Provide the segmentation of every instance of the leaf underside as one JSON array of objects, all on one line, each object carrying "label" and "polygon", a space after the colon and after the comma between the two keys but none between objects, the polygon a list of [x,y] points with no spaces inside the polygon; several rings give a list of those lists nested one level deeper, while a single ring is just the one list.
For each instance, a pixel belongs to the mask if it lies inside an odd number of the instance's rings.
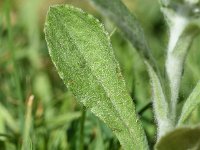
[{"label": "leaf underside", "polygon": [[66,5],[60,5],[58,6],[51,7],[48,13],[45,25],[45,34],[48,47],[51,58],[55,65],[60,76],[69,89],[73,92],[77,100],[89,109],[109,126],[116,135],[121,143],[124,149],[131,150],[138,149],[142,150],[148,148],[145,136],[141,125],[136,114],[132,100],[126,90],[125,83],[120,70],[119,65],[115,58],[108,34],[101,23],[95,18],[79,9]]}]

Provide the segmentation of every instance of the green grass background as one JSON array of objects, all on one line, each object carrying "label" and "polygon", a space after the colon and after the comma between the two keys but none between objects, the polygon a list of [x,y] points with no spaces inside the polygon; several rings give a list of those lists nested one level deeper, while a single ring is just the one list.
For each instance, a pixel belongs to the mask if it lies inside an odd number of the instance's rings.
[{"label": "green grass background", "polygon": [[[92,150],[115,150],[122,149],[118,141],[109,128],[89,111],[84,109],[75,99],[71,92],[67,89],[58,75],[49,57],[43,30],[46,13],[50,5],[63,3],[70,4],[81,8],[97,17],[104,23],[107,30],[110,34],[115,29],[115,25],[110,22],[108,18],[103,17],[98,11],[85,0],[0,0],[0,150],[13,150],[22,149],[27,150],[31,149],[36,150],[81,150],[85,149]],[[121,69],[126,81],[127,87],[135,103],[146,132],[150,146],[152,147],[156,140],[156,126],[151,105],[151,92],[148,75],[144,65],[141,59],[135,49],[131,45],[121,34],[119,30],[116,30],[111,38],[116,57],[120,63]],[[123,0],[129,9],[135,13],[143,28],[150,46],[163,75],[165,75],[164,68],[168,38],[168,31],[156,0]],[[198,36],[195,40],[189,53],[187,60],[181,87],[179,107],[182,103],[186,99],[200,77],[200,37]],[[190,120],[194,123],[198,123],[200,119],[199,111],[197,108],[192,114]]]}]

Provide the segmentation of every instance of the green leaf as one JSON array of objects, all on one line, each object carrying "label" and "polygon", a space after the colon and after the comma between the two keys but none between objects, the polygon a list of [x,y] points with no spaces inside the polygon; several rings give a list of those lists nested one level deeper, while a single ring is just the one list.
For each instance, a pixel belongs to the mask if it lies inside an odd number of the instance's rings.
[{"label": "green leaf", "polygon": [[184,106],[183,106],[180,118],[178,122],[178,125],[180,125],[184,123],[188,118],[194,109],[198,107],[200,103],[200,82],[198,82],[198,83],[188,98],[184,104]]},{"label": "green leaf", "polygon": [[77,8],[66,5],[61,5],[59,6],[51,7],[48,13],[45,25],[45,35],[50,55],[55,65],[60,76],[68,87],[79,101],[107,124],[117,136],[123,147],[127,150],[139,149],[143,150],[148,149],[146,138],[140,122],[136,114],[134,105],[131,98],[127,92],[125,83],[120,70],[119,65],[115,58],[108,34],[100,22],[92,16]]},{"label": "green leaf", "polygon": [[153,101],[153,105],[156,121],[157,119],[158,125],[158,138],[159,138],[164,135],[164,134],[172,129],[172,124],[170,120],[169,113],[169,109],[168,104],[165,98],[160,81],[157,75],[154,71],[152,67],[146,62],[146,63],[148,70],[149,75],[151,80],[152,92]]},{"label": "green leaf", "polygon": [[155,62],[153,58],[148,45],[145,38],[144,32],[140,24],[136,18],[121,1],[122,0],[89,0],[91,1],[101,10],[100,12],[109,17],[117,26],[122,32],[127,39],[131,42],[134,47],[138,50],[142,57],[150,61],[151,65],[154,67],[156,66]]},{"label": "green leaf", "polygon": [[186,127],[182,128],[178,128],[169,133],[165,136],[161,138],[157,144],[156,143],[155,149],[160,150],[199,150],[200,148],[200,127],[191,128],[189,127]]}]

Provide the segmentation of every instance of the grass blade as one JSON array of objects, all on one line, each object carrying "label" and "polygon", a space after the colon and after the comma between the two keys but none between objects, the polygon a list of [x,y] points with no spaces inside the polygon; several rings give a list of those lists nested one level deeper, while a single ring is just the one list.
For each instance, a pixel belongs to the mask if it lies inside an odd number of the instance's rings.
[{"label": "grass blade", "polygon": [[17,64],[16,59],[16,53],[14,48],[13,37],[13,32],[11,24],[11,15],[10,13],[11,9],[11,5],[12,1],[10,0],[6,0],[5,3],[5,10],[6,20],[8,31],[8,38],[7,42],[9,50],[10,50],[11,56],[11,60],[10,60],[13,66],[13,73],[14,81],[16,88],[16,95],[19,103],[18,110],[18,114],[20,118],[20,129],[22,132],[23,128],[23,124],[24,120],[23,115],[24,111],[23,104],[23,99],[22,88],[20,84],[19,67]]}]

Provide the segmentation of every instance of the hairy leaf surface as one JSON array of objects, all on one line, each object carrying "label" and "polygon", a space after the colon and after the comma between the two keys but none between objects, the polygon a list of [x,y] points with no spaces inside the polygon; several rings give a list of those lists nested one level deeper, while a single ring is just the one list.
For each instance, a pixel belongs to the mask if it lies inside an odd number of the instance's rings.
[{"label": "hairy leaf surface", "polygon": [[172,126],[169,115],[169,107],[164,95],[160,81],[157,75],[154,71],[152,67],[147,63],[146,63],[150,77],[151,81],[152,91],[153,104],[154,112],[156,119],[158,123],[158,138],[159,138],[164,135],[164,134],[170,130],[171,130]]},{"label": "hairy leaf surface", "polygon": [[120,70],[119,65],[114,56],[113,51],[108,34],[101,23],[95,18],[79,9],[65,5],[61,5],[59,6],[51,7],[48,13],[45,28],[45,33],[50,55],[57,69],[60,76],[69,89],[71,90],[78,100],[100,118],[111,128],[118,138],[124,148],[128,150],[138,149],[142,150],[148,148],[144,132],[136,114],[133,102],[126,90],[125,83]]}]

